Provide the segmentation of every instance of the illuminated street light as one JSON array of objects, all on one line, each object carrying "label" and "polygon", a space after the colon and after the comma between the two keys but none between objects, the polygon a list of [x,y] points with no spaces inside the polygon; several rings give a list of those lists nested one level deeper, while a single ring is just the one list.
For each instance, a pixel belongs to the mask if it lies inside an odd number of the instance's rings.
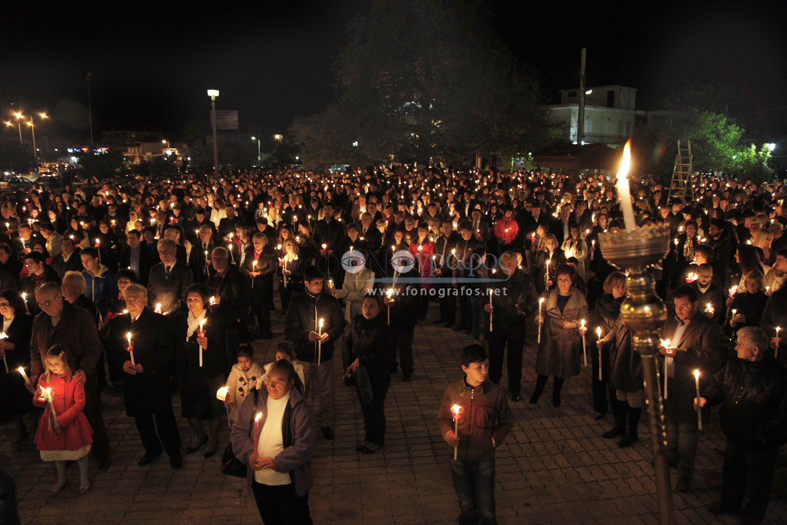
[{"label": "illuminated street light", "polygon": [[282,135],[278,134],[275,134],[274,137],[275,140],[280,142],[282,139],[283,138]]},{"label": "illuminated street light", "polygon": [[211,116],[213,131],[214,174],[215,175],[218,169],[217,137],[216,126],[216,117],[215,100],[219,95],[219,91],[214,89],[210,89],[206,91],[208,95],[211,99],[211,109],[212,111]]},{"label": "illuminated street light", "polygon": [[774,143],[768,143],[764,145],[768,148],[768,150],[772,152],[773,151],[776,149],[776,144]]},{"label": "illuminated street light", "polygon": [[262,167],[261,166],[261,151],[260,140],[258,139],[254,136],[252,136],[251,139],[253,141],[257,140],[258,150],[258,166]]},{"label": "illuminated street light", "polygon": [[24,118],[24,117],[20,112],[16,112],[15,115],[17,122],[19,134],[20,144],[24,144],[23,143],[21,128],[21,124],[20,120]]}]

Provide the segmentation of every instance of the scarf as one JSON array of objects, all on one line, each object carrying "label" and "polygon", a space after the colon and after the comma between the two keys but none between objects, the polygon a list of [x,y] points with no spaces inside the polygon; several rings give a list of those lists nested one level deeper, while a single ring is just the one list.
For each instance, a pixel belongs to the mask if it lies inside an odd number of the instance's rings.
[{"label": "scarf", "polygon": [[186,340],[188,341],[196,330],[199,328],[199,324],[206,316],[207,310],[203,310],[202,314],[198,317],[196,319],[190,311],[187,317],[187,323],[188,323]]},{"label": "scarf", "polygon": [[694,253],[693,240],[687,236],[686,242],[685,240],[683,254],[685,259],[690,260],[694,258]]}]

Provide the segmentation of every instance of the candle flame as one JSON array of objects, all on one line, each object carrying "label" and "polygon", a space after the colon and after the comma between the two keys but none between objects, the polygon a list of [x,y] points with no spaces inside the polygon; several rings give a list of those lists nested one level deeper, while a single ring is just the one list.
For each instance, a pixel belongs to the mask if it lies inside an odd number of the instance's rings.
[{"label": "candle flame", "polygon": [[585,322],[585,321],[583,318],[581,321],[581,327],[584,328]]},{"label": "candle flame", "polygon": [[126,336],[129,343],[131,343],[131,333],[129,332],[127,332],[127,336]]},{"label": "candle flame", "polygon": [[662,346],[666,348],[669,348],[670,343],[670,339],[661,339],[660,341]]},{"label": "candle flame", "polygon": [[700,371],[697,369],[695,369],[693,373],[694,373],[695,378],[697,378],[698,379],[700,375]]},{"label": "candle flame", "polygon": [[255,418],[255,422],[258,422],[262,415],[262,414],[260,411]]},{"label": "candle flame", "polygon": [[630,147],[631,141],[630,138],[626,143],[624,148],[622,161],[620,169],[617,175],[618,180],[625,180],[627,183],[627,176],[630,168],[631,158],[631,151]]},{"label": "candle flame", "polygon": [[321,319],[319,321],[319,327],[322,327],[324,323],[324,321],[325,320]]}]

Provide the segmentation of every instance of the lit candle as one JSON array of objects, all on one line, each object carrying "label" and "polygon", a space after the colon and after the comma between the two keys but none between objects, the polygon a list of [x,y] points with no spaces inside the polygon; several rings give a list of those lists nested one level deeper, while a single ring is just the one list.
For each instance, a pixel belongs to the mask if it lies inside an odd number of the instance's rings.
[{"label": "lit candle", "polygon": [[[256,268],[257,260],[252,261],[252,273],[256,272]],[[251,288],[254,288],[254,282],[255,278],[252,274],[251,279]],[[286,288],[286,275],[284,278],[284,285]]]},{"label": "lit candle", "polygon": [[127,332],[127,336],[126,336],[128,344],[128,348],[127,349],[130,354],[130,359],[133,367],[135,364],[133,349],[133,345],[131,337],[131,332]]},{"label": "lit candle", "polygon": [[[199,337],[205,337],[204,324],[205,326],[206,320],[207,319],[204,319],[200,321],[198,334]],[[199,346],[199,367],[203,367],[203,349],[201,345],[197,345]]]},{"label": "lit candle", "polygon": [[[599,377],[599,381],[602,381],[602,349],[598,347],[599,357],[599,364],[598,369]],[[596,331],[597,333],[597,339],[600,340],[601,338],[601,327],[597,327]],[[584,343],[584,338],[583,340],[583,345]]]},{"label": "lit candle", "polygon": [[714,311],[714,310],[711,303],[707,303],[706,306],[705,312],[710,314],[713,315]]},{"label": "lit candle", "polygon": [[731,316],[730,323],[734,322],[735,316],[736,318],[737,310],[738,309],[732,309],[731,314]]},{"label": "lit candle", "polygon": [[636,223],[633,210],[629,185],[627,177],[630,165],[631,158],[630,147],[630,140],[625,144],[620,170],[617,175],[618,182],[616,184],[618,196],[620,203],[621,211],[623,212],[625,225],[627,230],[632,230],[636,229]]},{"label": "lit candle", "polygon": [[262,415],[262,412],[259,412],[255,418],[255,424],[254,433],[255,437],[254,444],[254,453],[258,452],[257,451],[257,447],[259,442],[259,421]]},{"label": "lit candle", "polygon": [[155,313],[160,314],[162,313],[162,308],[160,303],[157,303],[155,307]]},{"label": "lit candle", "polygon": [[97,238],[96,241],[96,247],[98,254],[99,264],[101,264],[102,263],[101,258],[100,243],[100,239]]},{"label": "lit candle", "polygon": [[318,354],[317,365],[319,368],[321,361],[321,342],[322,328],[324,323],[324,319],[320,319],[318,325],[318,336],[320,336],[320,340],[318,342]]},{"label": "lit candle", "polygon": [[232,243],[229,243],[228,245],[228,249],[231,255],[231,262],[233,263],[235,262],[234,258],[234,254],[232,248]]},{"label": "lit candle", "polygon": [[27,297],[27,294],[23,292],[21,295],[25,304],[25,308],[27,313],[29,313]]},{"label": "lit candle", "polygon": [[211,296],[209,300],[209,305],[214,305],[215,303],[215,296]]},{"label": "lit candle", "polygon": [[779,331],[782,329],[779,327],[775,327],[776,337],[777,341],[776,343],[776,347],[774,353],[774,357],[778,359],[778,349],[780,342],[779,335]]},{"label": "lit candle", "polygon": [[23,367],[20,367],[16,370],[20,373],[24,380],[26,385],[30,386],[32,384],[31,383]]},{"label": "lit candle", "polygon": [[[389,301],[393,302],[392,296],[394,292],[393,288],[391,288],[386,291],[386,295],[389,300]],[[390,326],[390,305],[388,305],[387,318],[388,323]]]},{"label": "lit candle", "polygon": [[545,286],[546,286],[549,280],[549,272],[548,268],[551,261],[551,259],[546,261],[545,278]]},{"label": "lit candle", "polygon": [[737,284],[736,286],[732,286],[729,291],[729,294],[731,297],[735,295],[737,290]]},{"label": "lit candle", "polygon": [[226,398],[228,392],[228,388],[229,387],[226,386],[219,388],[216,395],[217,399],[223,402],[227,399]]},{"label": "lit candle", "polygon": [[493,306],[493,298],[494,292],[491,288],[489,291],[489,304],[490,308],[489,317],[489,324],[490,328],[489,329],[491,333],[493,330],[493,314],[492,310]]},{"label": "lit candle", "polygon": [[698,429],[702,431],[702,422],[700,402],[700,389],[699,380],[700,372],[697,368],[694,371],[696,390],[696,397],[698,420]]},{"label": "lit candle", "polygon": [[[584,366],[586,367],[588,366],[587,362],[586,341],[586,340],[583,333],[582,338],[583,353],[584,359]],[[585,324],[585,320],[583,318],[581,321],[581,328],[584,328]],[[599,365],[600,367],[600,362]]]},{"label": "lit candle", "polygon": [[[666,400],[668,397],[668,375],[669,359],[672,359],[665,355],[664,362],[664,367],[663,390],[663,398]],[[669,348],[670,342],[669,338],[666,340],[661,340],[661,345],[666,348]]]},{"label": "lit candle", "polygon": [[[452,415],[454,422],[455,427],[454,431],[456,439],[458,440],[458,423],[462,416],[464,408],[458,405],[453,405],[451,409]],[[457,460],[458,446],[454,448],[454,460]]]},{"label": "lit candle", "polygon": [[44,395],[48,404],[50,408],[50,412],[51,412],[50,416],[56,421],[57,415],[53,403],[54,396],[51,388],[47,387],[44,392]]},{"label": "lit candle", "polygon": [[325,251],[327,250],[327,244],[322,244],[322,250]]},{"label": "lit candle", "polygon": [[541,328],[543,324],[542,307],[542,305],[545,299],[540,297],[539,301],[538,320],[539,318],[542,322],[538,324],[538,339],[537,343],[541,344],[540,343],[541,337]]}]

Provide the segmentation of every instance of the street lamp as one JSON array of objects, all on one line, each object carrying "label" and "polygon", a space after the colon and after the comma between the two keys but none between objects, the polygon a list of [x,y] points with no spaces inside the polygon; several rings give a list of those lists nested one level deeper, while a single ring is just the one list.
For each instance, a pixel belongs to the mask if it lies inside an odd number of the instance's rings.
[{"label": "street lamp", "polygon": [[19,134],[20,144],[23,144],[21,128],[21,121],[24,117],[23,116],[20,112],[15,112],[15,116],[17,120]]},{"label": "street lamp", "polygon": [[218,168],[217,137],[216,126],[216,119],[215,100],[219,95],[219,91],[214,89],[210,89],[206,91],[208,95],[211,99],[211,115],[213,134],[213,146],[214,168],[214,176],[217,172]]},{"label": "street lamp", "polygon": [[254,136],[253,136],[250,138],[254,141],[255,140],[257,141],[258,149],[258,167],[262,166],[261,165],[261,151],[260,140],[258,139]]},{"label": "street lamp", "polygon": [[[34,157],[37,158],[37,150],[36,146],[34,126],[33,118],[31,115],[30,120],[27,124],[31,129],[32,136],[33,146]],[[45,113],[38,113],[42,120],[49,118]]]}]

